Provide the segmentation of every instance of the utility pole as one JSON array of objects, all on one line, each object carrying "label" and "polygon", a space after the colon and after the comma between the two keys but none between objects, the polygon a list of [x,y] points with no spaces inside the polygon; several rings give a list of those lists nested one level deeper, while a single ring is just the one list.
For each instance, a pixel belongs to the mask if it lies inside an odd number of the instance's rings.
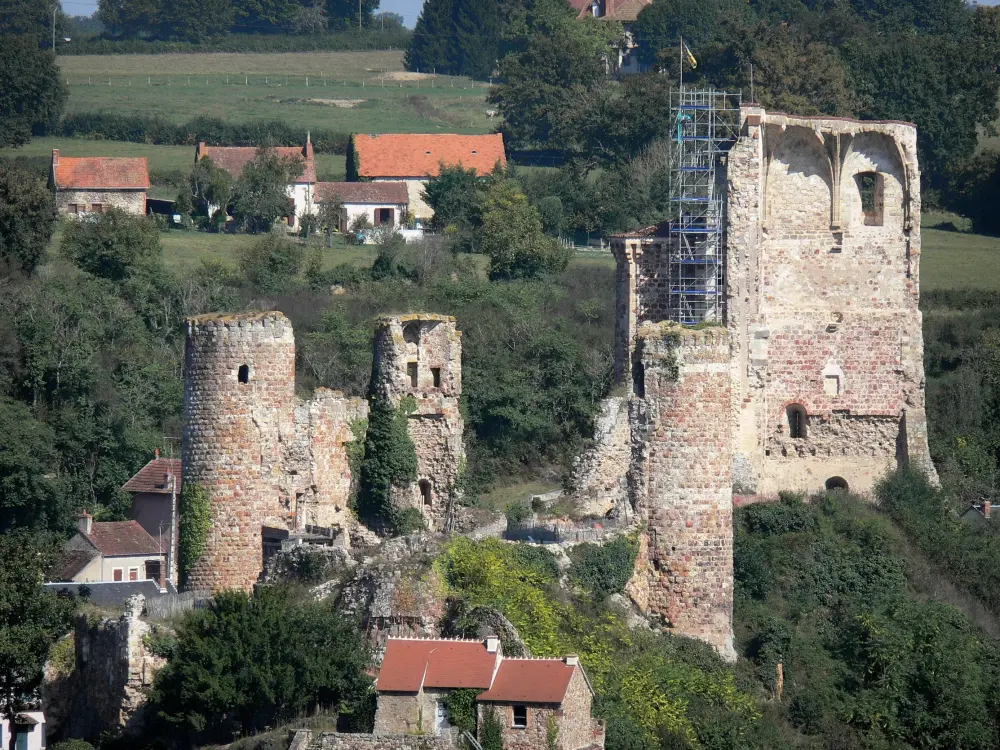
[{"label": "utility pole", "polygon": [[362,29],[362,0],[358,0],[359,14],[359,31],[363,30]]},{"label": "utility pole", "polygon": [[58,7],[58,3],[55,3],[53,7],[52,32],[52,51],[55,56],[56,44],[56,16]]}]

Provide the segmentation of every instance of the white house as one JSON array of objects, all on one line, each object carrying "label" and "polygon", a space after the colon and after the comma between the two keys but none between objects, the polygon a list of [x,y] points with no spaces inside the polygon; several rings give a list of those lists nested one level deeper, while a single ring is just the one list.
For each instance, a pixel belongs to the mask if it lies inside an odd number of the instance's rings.
[{"label": "white house", "polygon": [[161,588],[165,587],[167,544],[150,536],[137,521],[111,522],[94,522],[92,517],[84,510],[78,518],[79,532],[66,543],[61,559],[52,573],[54,581],[83,583],[156,581]]},{"label": "white house", "polygon": [[[300,160],[304,163],[302,171],[292,184],[288,185],[289,207],[287,218],[290,227],[295,227],[302,215],[314,213],[314,188],[317,181],[313,147],[308,133],[306,143],[302,148],[294,147],[277,147],[273,149],[280,158]],[[196,146],[195,163],[208,156],[215,167],[226,170],[234,179],[238,179],[247,163],[251,162],[257,154],[258,149],[253,147],[227,147],[207,146],[203,141]]]},{"label": "white house", "polygon": [[503,140],[501,134],[473,135],[441,134],[392,134],[370,135],[354,134],[348,167],[348,178],[353,181],[388,182],[404,182],[407,188],[409,209],[417,219],[429,219],[434,213],[424,200],[423,192],[429,178],[439,175],[441,166],[474,169],[479,175],[486,176],[498,166],[503,168],[506,164]]},{"label": "white house", "polygon": [[318,182],[315,191],[315,201],[317,205],[330,201],[340,201],[343,205],[339,230],[343,232],[360,216],[365,216],[373,226],[389,226],[397,228],[406,223],[408,212],[409,199],[406,185],[401,182]]},{"label": "white house", "polygon": [[17,714],[12,728],[7,718],[0,718],[0,748],[7,750],[10,746],[10,741],[12,733],[17,736],[14,745],[15,750],[44,750],[46,746],[45,719],[42,711],[25,711]]}]

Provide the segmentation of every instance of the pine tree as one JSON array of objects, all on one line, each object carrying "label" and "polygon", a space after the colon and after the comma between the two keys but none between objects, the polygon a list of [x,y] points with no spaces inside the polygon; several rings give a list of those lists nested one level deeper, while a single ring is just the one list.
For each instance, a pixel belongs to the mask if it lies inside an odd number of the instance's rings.
[{"label": "pine tree", "polygon": [[453,52],[455,44],[454,17],[456,0],[426,0],[417,22],[405,60],[407,69],[448,74],[460,74],[455,65],[456,59]]}]

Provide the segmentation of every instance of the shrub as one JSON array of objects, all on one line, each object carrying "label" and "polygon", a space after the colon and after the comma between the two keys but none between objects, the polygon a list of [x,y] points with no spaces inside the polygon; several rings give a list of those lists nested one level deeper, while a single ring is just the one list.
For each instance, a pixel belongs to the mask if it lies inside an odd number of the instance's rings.
[{"label": "shrub", "polygon": [[268,233],[248,247],[239,251],[239,264],[240,270],[248,282],[265,293],[279,293],[287,289],[301,269],[305,251],[303,246],[293,242],[275,233]]},{"label": "shrub", "polygon": [[60,248],[61,252],[79,268],[97,277],[115,281],[122,281],[131,276],[156,269],[162,259],[162,249],[158,230],[155,223],[146,217],[135,216],[117,208],[112,208],[105,213],[91,215],[76,221],[67,222]]},{"label": "shrub", "polygon": [[90,743],[80,739],[68,739],[53,744],[49,746],[49,750],[94,750],[94,747]]},{"label": "shrub", "polygon": [[224,52],[241,53],[332,51],[405,49],[412,33],[405,29],[380,30],[366,29],[360,32],[356,30],[346,32],[304,35],[254,34],[235,33],[199,42],[173,41],[138,39],[112,39],[96,37],[79,44],[75,43],[59,48],[60,55],[109,55]]},{"label": "shrub", "polygon": [[505,511],[508,522],[515,524],[522,523],[530,518],[532,514],[528,505],[522,502],[515,501],[508,504]]},{"label": "shrub", "polygon": [[483,750],[503,750],[504,746],[502,736],[503,730],[503,726],[496,710],[494,706],[488,706],[483,713],[483,721],[479,739]]},{"label": "shrub", "polygon": [[407,535],[419,531],[424,530],[426,526],[423,515],[419,509],[414,507],[407,507],[397,510],[393,515],[393,522],[392,524],[393,532],[398,535]]},{"label": "shrub", "polygon": [[477,721],[477,696],[483,691],[473,688],[451,690],[446,697],[445,702],[448,707],[450,724],[475,736]]},{"label": "shrub", "polygon": [[178,553],[181,581],[185,582],[191,569],[204,553],[207,534],[212,522],[211,513],[211,499],[207,490],[198,483],[187,481],[182,486],[179,508],[179,530]]},{"label": "shrub", "polygon": [[586,543],[574,547],[570,553],[571,560],[570,575],[573,580],[593,592],[595,596],[602,598],[614,593],[622,592],[634,572],[636,556],[638,551],[638,540],[634,535],[618,537],[602,545]]},{"label": "shrub", "polygon": [[[361,518],[383,528],[393,530],[397,525],[399,512],[393,504],[393,488],[404,487],[417,480],[417,459],[414,444],[408,432],[407,415],[415,407],[411,400],[404,399],[397,410],[384,396],[376,395],[371,400],[360,479],[358,510]],[[373,382],[377,382],[377,374],[373,372]]]},{"label": "shrub", "polygon": [[177,647],[178,641],[176,633],[163,627],[154,626],[144,639],[144,643],[149,651],[156,656],[167,659],[171,658],[175,652]]}]

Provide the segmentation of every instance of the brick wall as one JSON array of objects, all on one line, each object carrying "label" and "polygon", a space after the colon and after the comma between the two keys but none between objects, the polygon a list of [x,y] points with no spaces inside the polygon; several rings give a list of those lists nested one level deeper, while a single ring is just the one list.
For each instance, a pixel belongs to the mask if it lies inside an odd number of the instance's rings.
[{"label": "brick wall", "polygon": [[[375,356],[376,379],[375,392],[377,397],[387,398],[397,406],[406,395],[414,398],[416,407],[409,417],[408,424],[410,436],[414,443],[418,461],[418,482],[400,491],[395,502],[421,509],[430,528],[437,529],[447,527],[456,496],[456,483],[465,460],[463,439],[464,423],[459,406],[461,391],[461,333],[457,331],[453,317],[422,313],[378,318],[376,325]],[[425,482],[430,497],[424,497],[420,482]],[[416,384],[411,381],[415,370]]]},{"label": "brick wall", "polygon": [[732,469],[730,416],[729,338],[726,328],[687,329],[671,323],[644,325],[637,334],[642,354],[644,396],[636,399],[633,424],[638,445],[632,472],[646,478],[636,497],[638,511],[647,518],[649,542],[648,607],[678,633],[711,642],[727,658],[736,658],[732,643]]}]

